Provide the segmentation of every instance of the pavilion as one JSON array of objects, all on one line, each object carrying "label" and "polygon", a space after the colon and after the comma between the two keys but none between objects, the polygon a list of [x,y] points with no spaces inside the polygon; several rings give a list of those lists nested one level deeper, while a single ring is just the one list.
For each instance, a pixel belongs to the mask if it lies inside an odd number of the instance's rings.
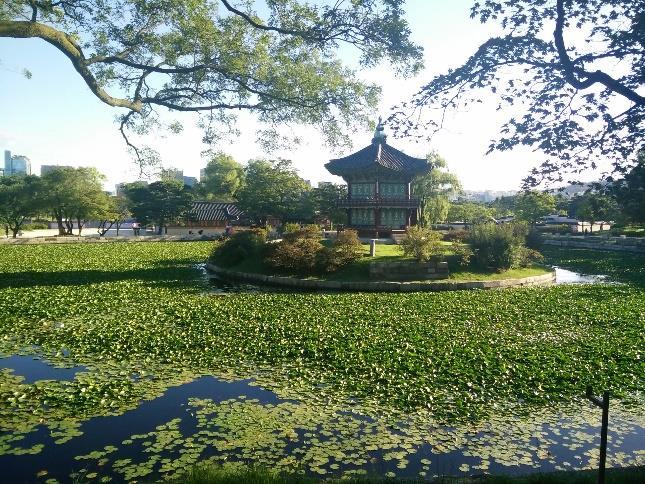
[{"label": "pavilion", "polygon": [[347,210],[348,227],[357,229],[361,235],[380,236],[404,231],[410,226],[418,222],[419,200],[411,198],[411,183],[414,178],[427,172],[432,167],[425,158],[413,158],[388,144],[381,119],[380,118],[371,144],[360,150],[345,157],[331,160],[325,166],[329,172],[344,179],[348,187],[348,196],[338,201],[338,207]]}]

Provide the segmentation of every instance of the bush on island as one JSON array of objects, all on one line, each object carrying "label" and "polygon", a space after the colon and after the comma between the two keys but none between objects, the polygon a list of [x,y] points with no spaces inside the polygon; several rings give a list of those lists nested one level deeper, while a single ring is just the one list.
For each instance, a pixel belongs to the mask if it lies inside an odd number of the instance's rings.
[{"label": "bush on island", "polygon": [[407,237],[401,241],[401,246],[405,256],[414,258],[419,262],[425,262],[434,256],[442,256],[445,252],[441,243],[442,235],[438,232],[424,227],[416,226],[412,226],[407,229]]},{"label": "bush on island", "polygon": [[333,272],[361,256],[362,247],[356,233],[352,231],[342,232],[331,247],[325,247],[320,240],[320,233],[317,226],[309,225],[297,231],[285,233],[282,240],[271,247],[265,260],[268,265],[276,269],[304,275],[326,272]]},{"label": "bush on island", "polygon": [[524,246],[528,230],[527,224],[501,224],[485,223],[474,226],[471,230],[468,241],[473,252],[473,261],[475,265],[483,269],[493,269],[499,271],[528,266],[533,262],[538,262],[542,257],[540,253]]},{"label": "bush on island", "polygon": [[237,232],[216,246],[211,255],[210,260],[215,264],[224,267],[231,267],[238,264],[244,259],[262,257],[265,251],[267,236],[267,231],[263,229],[251,229]]}]

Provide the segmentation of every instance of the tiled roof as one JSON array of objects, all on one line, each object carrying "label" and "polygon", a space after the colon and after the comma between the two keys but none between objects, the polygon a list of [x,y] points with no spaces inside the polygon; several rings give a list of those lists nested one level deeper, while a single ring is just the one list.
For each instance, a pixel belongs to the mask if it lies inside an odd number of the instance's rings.
[{"label": "tiled roof", "polygon": [[396,149],[389,145],[384,141],[376,141],[364,148],[352,154],[342,158],[337,159],[333,159],[328,163],[325,166],[330,173],[341,176],[348,173],[359,172],[375,164],[390,170],[413,175],[422,173],[431,168],[426,159],[412,157]]},{"label": "tiled roof", "polygon": [[239,219],[244,213],[243,211],[239,209],[235,203],[227,202],[194,201],[189,214],[191,219],[198,222],[215,221],[230,221]]}]

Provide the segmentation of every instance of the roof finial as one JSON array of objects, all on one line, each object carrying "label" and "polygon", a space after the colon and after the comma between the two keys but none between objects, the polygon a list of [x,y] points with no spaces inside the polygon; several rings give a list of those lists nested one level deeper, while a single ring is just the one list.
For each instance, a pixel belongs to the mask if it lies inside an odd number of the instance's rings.
[{"label": "roof finial", "polygon": [[379,117],[378,124],[377,124],[373,139],[372,138],[372,143],[385,143],[386,141],[387,136],[384,132],[384,128],[381,115]]}]

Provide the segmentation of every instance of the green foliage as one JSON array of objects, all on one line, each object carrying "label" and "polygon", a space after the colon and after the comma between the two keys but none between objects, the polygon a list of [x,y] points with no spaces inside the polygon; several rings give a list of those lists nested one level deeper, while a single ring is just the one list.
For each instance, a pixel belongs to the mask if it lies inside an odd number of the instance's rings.
[{"label": "green foliage", "polygon": [[429,224],[443,222],[447,219],[450,205],[448,198],[461,190],[461,185],[457,176],[447,171],[447,161],[434,151],[428,155],[427,159],[432,168],[426,173],[414,179],[411,186],[413,196],[420,200],[420,225],[425,226]]},{"label": "green foliage", "polygon": [[320,240],[320,231],[309,228],[305,228],[301,230],[285,233],[281,241],[270,246],[266,261],[271,267],[291,273],[309,275],[318,272],[320,253],[325,249]]},{"label": "green foliage", "polygon": [[250,230],[244,230],[236,232],[231,236],[216,246],[209,259],[215,264],[224,267],[230,267],[238,264],[245,259],[261,257],[265,251],[265,246],[267,238],[267,231],[263,229],[254,229]]},{"label": "green foliage", "polygon": [[[75,69],[96,96],[107,104],[129,110],[120,119],[125,132],[145,133],[166,124],[171,132],[180,131],[181,124],[160,119],[159,110],[205,113],[200,119],[205,142],[209,143],[234,132],[235,121],[240,111],[255,115],[261,123],[260,138],[273,146],[278,145],[275,126],[302,123],[317,127],[331,144],[348,142],[349,132],[357,125],[366,125],[378,100],[379,88],[360,79],[356,72],[338,56],[340,43],[354,53],[362,67],[372,67],[387,59],[401,74],[413,74],[422,67],[422,49],[409,40],[410,32],[403,11],[403,0],[380,0],[365,2],[344,2],[339,5],[317,4],[300,0],[261,2],[214,2],[209,0],[123,1],[113,5],[97,0],[59,4],[50,2],[37,5],[28,0],[12,0],[8,8],[3,0],[0,14],[6,19],[0,27],[0,37],[35,37],[47,41],[74,62]],[[140,163],[156,162],[158,155],[149,148],[131,148]],[[61,39],[82,39],[83,51],[75,44]],[[33,15],[35,19],[27,29],[25,24]]]},{"label": "green foliage", "polygon": [[325,247],[319,256],[318,264],[322,272],[334,272],[343,267],[353,262],[362,257],[363,248],[356,231],[352,230],[343,230],[334,241],[331,247]]},{"label": "green foliage", "polygon": [[231,156],[221,152],[213,154],[206,166],[204,176],[196,188],[196,191],[200,197],[210,200],[225,201],[229,201],[234,200],[237,193],[244,184],[244,168]]},{"label": "green foliage", "polygon": [[338,200],[347,196],[347,185],[338,185],[331,183],[323,183],[319,186],[312,189],[311,194],[314,205],[315,214],[318,219],[328,219],[332,224],[345,224],[347,221],[347,215],[346,211],[337,207]]},{"label": "green foliage", "polygon": [[464,222],[468,224],[483,223],[491,220],[492,216],[492,210],[483,204],[471,202],[460,202],[458,203],[452,203],[449,208],[447,219],[450,222]]},{"label": "green foliage", "polygon": [[443,240],[451,242],[457,242],[462,243],[467,240],[469,236],[469,231],[462,229],[453,229],[448,231],[443,234]]},{"label": "green foliage", "polygon": [[428,261],[431,257],[440,255],[442,251],[441,241],[442,237],[440,233],[424,227],[416,226],[410,226],[406,232],[407,236],[402,240],[400,244],[405,256],[414,258],[420,262]]},{"label": "green foliage", "polygon": [[516,197],[514,210],[516,219],[520,221],[524,221],[533,224],[537,223],[541,217],[551,214],[555,212],[555,197],[549,193],[537,191],[526,191]]},{"label": "green foliage", "polygon": [[84,225],[88,220],[101,218],[109,208],[109,197],[104,191],[102,186],[105,176],[101,174],[94,168],[79,167],[81,168],[59,167],[42,176],[41,181],[43,185],[43,196],[42,203],[56,220],[58,225],[60,235],[72,234],[73,223],[77,223],[79,236]]},{"label": "green foliage", "polygon": [[[28,245],[0,246],[0,310],[4,316],[0,331],[0,352],[12,355],[24,349],[67,364],[109,365],[108,373],[92,373],[73,381],[21,386],[1,371],[0,380],[8,386],[0,388],[0,421],[5,427],[39,429],[43,423],[68,418],[74,421],[135,406],[142,398],[151,398],[197,374],[250,371],[260,366],[270,372],[273,388],[288,388],[309,399],[344,401],[348,396],[380,409],[428,409],[434,418],[451,421],[497,414],[522,398],[525,410],[579,398],[588,383],[610,389],[616,402],[642,389],[642,316],[645,312],[645,256],[581,251],[556,252],[549,261],[570,269],[609,274],[612,279],[629,284],[566,286],[512,290],[425,294],[242,294],[215,298],[204,295],[205,287],[194,265],[205,259],[213,244],[205,242],[162,243]],[[27,396],[13,405],[7,401],[18,388]],[[153,374],[154,378],[131,381],[134,371]],[[123,318],[122,307],[128,307],[128,316]]]},{"label": "green foliage", "polygon": [[597,222],[606,222],[615,219],[618,214],[618,207],[615,199],[609,196],[593,192],[588,192],[571,201],[574,208],[574,215],[580,220],[590,223],[590,228],[593,232],[593,224]]},{"label": "green foliage", "polygon": [[310,207],[309,213],[301,213],[302,202],[305,195],[311,189],[304,180],[299,177],[291,162],[287,160],[250,160],[244,168],[246,185],[238,192],[237,196],[240,208],[245,211],[247,215],[261,224],[265,223],[268,217],[272,216],[284,220],[311,219],[313,215],[313,207]]},{"label": "green foliage", "polygon": [[188,213],[192,205],[193,195],[191,188],[176,180],[162,180],[148,185],[137,182],[128,184],[124,190],[127,201],[127,207],[137,221],[143,224],[156,224],[158,228],[158,233],[162,234],[162,229],[170,223],[177,221]]},{"label": "green foliage", "polygon": [[493,224],[489,223],[475,226],[471,229],[468,241],[473,251],[473,260],[476,266],[483,269],[507,270],[512,268],[525,267],[539,258],[538,253],[523,246],[529,230],[526,225],[518,224]]},{"label": "green foliage", "polygon": [[614,183],[610,190],[618,204],[623,214],[633,223],[645,223],[645,150],[641,150],[636,164],[623,178]]},{"label": "green foliage", "polygon": [[[490,27],[496,34],[483,42],[463,64],[433,78],[394,116],[393,125],[409,136],[414,128],[425,135],[447,128],[448,112],[457,111],[486,99],[497,105],[500,112],[509,112],[509,117],[499,130],[500,136],[489,144],[488,151],[506,151],[523,145],[542,153],[543,162],[528,174],[524,185],[534,187],[544,182],[559,183],[568,175],[575,177],[584,170],[598,170],[598,160],[607,160],[617,173],[624,172],[635,153],[642,148],[645,98],[640,90],[643,83],[642,66],[645,62],[645,52],[642,47],[642,0],[593,0],[577,1],[487,0],[473,3],[470,15],[484,23],[498,24]],[[574,28],[581,37],[574,39]]]},{"label": "green foliage", "polygon": [[38,177],[29,175],[30,176],[14,176],[0,177],[0,225],[4,225],[11,231],[14,239],[22,228],[26,219],[37,214],[44,209],[43,204],[43,185]]},{"label": "green foliage", "polygon": [[301,225],[297,223],[285,223],[282,228],[282,230],[284,234],[297,232],[301,230]]}]

